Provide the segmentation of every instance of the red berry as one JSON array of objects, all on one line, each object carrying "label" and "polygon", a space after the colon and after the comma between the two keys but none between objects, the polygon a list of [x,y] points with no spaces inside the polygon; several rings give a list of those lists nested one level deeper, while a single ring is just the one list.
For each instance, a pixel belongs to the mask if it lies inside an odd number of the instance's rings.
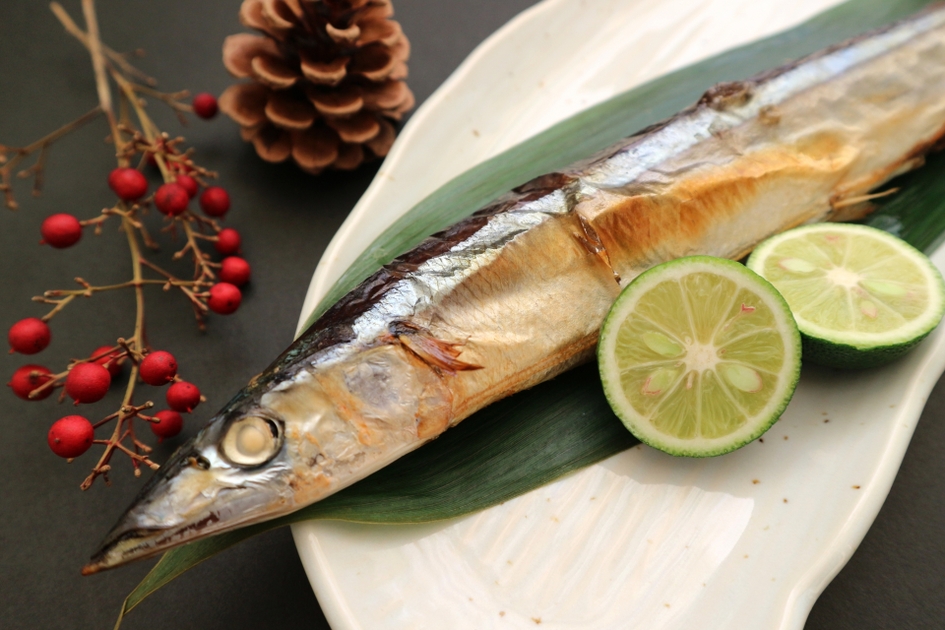
[{"label": "red berry", "polygon": [[218,113],[218,104],[217,100],[212,94],[206,93],[198,93],[193,99],[192,104],[194,109],[194,113],[199,117],[205,119],[211,119]]},{"label": "red berry", "polygon": [[49,430],[47,438],[49,446],[56,455],[65,458],[72,458],[80,456],[90,448],[94,439],[94,428],[88,419],[78,415],[71,415],[62,418],[55,422]]},{"label": "red berry", "polygon": [[235,229],[229,228],[224,228],[219,232],[215,246],[216,250],[223,255],[232,255],[240,252],[241,238],[239,234]]},{"label": "red berry", "polygon": [[8,332],[8,340],[12,351],[28,355],[36,354],[46,348],[50,342],[51,334],[48,325],[39,318],[32,317],[23,319],[13,324]]},{"label": "red berry", "polygon": [[154,434],[163,439],[173,437],[179,434],[183,426],[183,418],[177,411],[169,410],[163,410],[156,413],[154,416],[158,420],[155,422],[150,422],[150,427]]},{"label": "red berry", "polygon": [[251,268],[247,261],[240,257],[232,256],[223,259],[219,274],[220,280],[240,287],[249,281],[251,273]]},{"label": "red berry", "polygon": [[112,346],[103,346],[96,349],[90,356],[93,357],[100,357],[94,361],[108,370],[111,377],[117,376],[121,371],[124,357],[119,357],[121,351],[113,348]]},{"label": "red berry", "polygon": [[96,363],[80,363],[72,367],[66,379],[65,386],[66,393],[78,403],[93,403],[102,399],[107,393],[111,383],[111,375],[106,368]]},{"label": "red berry", "polygon": [[212,186],[205,189],[201,195],[199,201],[201,207],[205,214],[212,217],[221,217],[225,215],[230,207],[230,198],[226,190],[218,186]]},{"label": "red berry", "polygon": [[231,314],[239,308],[242,297],[240,290],[235,286],[227,282],[219,282],[211,287],[209,291],[210,295],[207,303],[209,308],[216,313],[223,315]]},{"label": "red berry", "polygon": [[177,373],[178,365],[173,355],[165,351],[155,351],[147,355],[142,361],[140,365],[139,372],[142,379],[145,383],[155,386],[162,386],[173,380]]},{"label": "red berry", "polygon": [[[136,169],[127,167],[113,169],[109,175],[108,182],[109,186],[119,198],[125,201],[136,201],[145,195],[147,191],[147,181],[144,175]],[[153,154],[149,154],[149,160],[153,160]]]},{"label": "red berry", "polygon": [[154,201],[156,206],[161,213],[170,216],[176,216],[182,214],[186,209],[189,202],[189,197],[186,189],[181,185],[177,183],[165,183],[159,187],[154,196]]},{"label": "red berry", "polygon": [[67,248],[79,241],[82,235],[82,226],[77,218],[71,214],[59,213],[47,217],[43,222],[40,229],[42,237],[42,242],[58,249]]},{"label": "red berry", "polygon": [[168,404],[173,410],[181,412],[190,412],[200,403],[200,390],[194,385],[184,381],[179,381],[172,384],[168,389],[166,393],[166,399]]},{"label": "red berry", "polygon": [[50,370],[43,366],[37,365],[26,365],[19,368],[15,371],[11,380],[8,384],[12,389],[15,395],[25,400],[41,400],[49,396],[53,391],[52,387],[48,388],[38,395],[32,398],[28,397],[31,392],[51,380],[51,374]]},{"label": "red berry", "polygon": [[189,199],[192,199],[197,193],[199,188],[196,180],[192,176],[182,173],[176,175],[176,183],[183,187],[187,193]]}]

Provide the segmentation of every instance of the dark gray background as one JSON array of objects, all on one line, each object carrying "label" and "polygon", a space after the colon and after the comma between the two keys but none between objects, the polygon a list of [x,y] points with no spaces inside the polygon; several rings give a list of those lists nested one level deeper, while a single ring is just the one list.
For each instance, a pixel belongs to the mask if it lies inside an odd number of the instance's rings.
[{"label": "dark gray background", "polygon": [[[150,342],[177,354],[184,377],[197,383],[209,400],[187,419],[186,436],[290,342],[308,282],[321,253],[374,174],[376,166],[353,173],[308,177],[288,165],[265,165],[238,138],[235,125],[222,117],[210,123],[195,121],[184,131],[203,165],[216,170],[235,201],[227,222],[244,234],[244,254],[253,266],[253,282],[237,315],[211,318],[209,334],[198,334],[183,300],[151,290],[146,301]],[[0,625],[5,628],[111,628],[123,598],[148,570],[149,562],[84,579],[77,570],[140,487],[123,458],[115,458],[114,484],[80,492],[78,486],[92,464],[90,454],[67,466],[44,445],[49,424],[69,409],[53,402],[25,403],[3,388],[0,399]],[[940,382],[932,395],[887,502],[857,553],[814,606],[807,629],[945,627],[945,422],[945,388]],[[107,131],[101,122],[57,144],[49,161],[46,193],[32,200],[26,185],[19,188],[20,212],[0,211],[0,330],[16,320],[45,312],[29,298],[45,289],[68,287],[76,274],[101,284],[125,279],[128,266],[124,240],[111,227],[98,239],[87,233],[80,245],[63,252],[37,246],[40,221],[50,213],[67,211],[88,219],[111,200],[104,178],[115,163],[101,140]],[[147,600],[122,624],[125,629],[250,628],[328,628],[295,552],[288,529],[255,538],[203,564]],[[96,100],[88,55],[60,27],[43,1],[5,0],[0,7],[0,142],[14,146],[28,143],[92,107]],[[219,62],[222,38],[241,29],[236,18],[239,1],[99,0],[103,39],[118,51],[143,47],[149,54],[139,65],[159,79],[163,88],[220,93],[231,81]],[[411,41],[410,84],[421,103],[481,40],[533,1],[529,0],[395,0],[398,18]],[[33,360],[59,369],[66,361],[131,332],[134,308],[130,295],[103,295],[75,304],[53,321],[54,344]],[[17,367],[30,361],[19,355],[0,354],[0,374],[5,382]],[[109,412],[122,396],[117,388],[89,413]],[[156,458],[162,462],[179,441],[157,447]],[[181,128],[163,112],[158,118],[174,134]],[[79,1],[65,0],[66,8],[78,18]]]}]

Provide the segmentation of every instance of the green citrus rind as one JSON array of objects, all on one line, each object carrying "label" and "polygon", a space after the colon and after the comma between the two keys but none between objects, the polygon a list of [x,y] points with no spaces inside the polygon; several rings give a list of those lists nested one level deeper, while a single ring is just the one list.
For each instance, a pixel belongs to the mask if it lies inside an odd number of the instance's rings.
[{"label": "green citrus rind", "polygon": [[[945,312],[945,284],[940,273],[923,253],[889,233],[864,225],[824,223],[796,228],[770,238],[757,247],[747,262],[748,267],[771,282],[780,290],[791,307],[801,333],[804,361],[835,368],[860,369],[882,366],[899,358],[915,347],[937,326]],[[791,272],[780,260],[801,260],[801,271]],[[844,284],[826,284],[830,273],[839,273]],[[889,295],[889,288],[898,286],[906,295]],[[871,284],[886,284],[884,292],[876,292]],[[842,313],[833,321],[825,321],[833,312]],[[825,243],[828,236],[835,239],[833,246]]]},{"label": "green citrus rind", "polygon": [[[641,274],[622,291],[606,317],[601,330],[597,353],[602,386],[612,409],[630,431],[644,443],[674,456],[711,457],[734,451],[763,435],[781,416],[791,399],[800,374],[801,339],[787,302],[771,284],[738,262],[706,256],[692,256],[663,263]],[[677,308],[663,299],[678,290],[680,297]],[[757,379],[757,388],[746,383],[744,378]],[[655,310],[661,303],[669,306],[663,311]]]}]

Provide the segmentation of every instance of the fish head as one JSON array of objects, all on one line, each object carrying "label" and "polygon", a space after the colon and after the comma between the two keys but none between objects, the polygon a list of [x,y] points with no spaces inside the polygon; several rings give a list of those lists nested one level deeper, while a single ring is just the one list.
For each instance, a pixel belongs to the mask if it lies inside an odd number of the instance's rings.
[{"label": "fish head", "polygon": [[[338,457],[338,441],[347,439],[347,449],[357,451],[356,438],[315,379],[307,373],[263,388],[251,386],[236,397],[193,438],[182,446],[151,478],[82,571],[85,575],[154,555],[169,548],[244,525],[281,516],[310,503],[330,492],[332,481],[325,448]],[[326,436],[325,444],[319,443],[319,436]]]}]

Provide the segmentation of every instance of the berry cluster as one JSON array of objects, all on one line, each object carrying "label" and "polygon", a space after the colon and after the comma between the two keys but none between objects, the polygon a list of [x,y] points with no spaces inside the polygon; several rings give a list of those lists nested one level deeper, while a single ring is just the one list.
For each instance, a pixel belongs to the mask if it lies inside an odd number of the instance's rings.
[{"label": "berry cluster", "polygon": [[[81,487],[87,489],[99,475],[107,481],[112,453],[122,452],[129,456],[137,476],[142,464],[157,468],[147,455],[152,450],[135,436],[134,419],[146,422],[160,441],[180,434],[183,424],[181,413],[191,412],[203,399],[197,386],[180,378],[176,358],[165,350],[153,350],[144,339],[144,289],[149,285],[180,292],[190,304],[201,329],[209,312],[225,315],[235,312],[242,302],[241,288],[250,280],[250,266],[240,255],[241,238],[236,230],[219,226],[232,206],[227,190],[208,182],[217,175],[193,162],[193,150],[181,150],[182,140],[160,132],[143,107],[143,96],[152,96],[165,102],[180,116],[189,111],[206,120],[217,114],[217,99],[208,93],[198,94],[189,105],[181,100],[187,93],[164,94],[139,83],[142,78],[152,87],[154,82],[100,42],[91,46],[92,31],[85,32],[62,11],[55,13],[67,29],[95,55],[107,55],[108,63],[95,64],[98,87],[110,79],[115,85],[124,112],[133,112],[136,116],[115,117],[109,97],[103,100],[98,108],[25,148],[0,147],[0,188],[10,209],[17,208],[11,185],[14,166],[32,153],[40,153],[36,165],[18,174],[34,178],[34,192],[38,192],[45,155],[53,142],[102,114],[108,119],[119,165],[107,176],[107,184],[117,198],[113,206],[84,221],[69,213],[55,213],[42,221],[40,243],[60,250],[77,245],[88,227],[100,235],[103,223],[117,218],[128,242],[131,261],[131,279],[122,283],[98,287],[76,277],[81,288],[48,291],[33,300],[53,306],[44,316],[23,318],[8,329],[10,351],[32,356],[46,349],[52,338],[49,322],[75,299],[114,289],[135,291],[137,308],[133,335],[96,349],[86,357],[72,360],[63,371],[54,374],[47,366],[30,363],[17,369],[8,384],[16,396],[25,400],[43,400],[62,387],[59,399],[71,398],[75,405],[95,403],[105,398],[113,382],[130,366],[129,382],[118,410],[95,422],[81,415],[66,415],[54,423],[48,433],[48,445],[55,454],[70,459],[82,455],[96,443],[104,446],[103,453]],[[182,236],[186,242],[172,259],[191,258],[194,270],[192,278],[179,278],[145,255],[145,249],[159,250],[146,225],[151,209],[158,211],[163,231]],[[151,414],[153,403],[135,404],[133,398],[138,381],[154,387],[165,387],[167,409]],[[145,169],[150,163],[160,174],[161,181],[152,192]],[[115,421],[109,437],[96,440],[96,429]],[[212,246],[221,257],[216,262],[204,248]],[[201,212],[190,208],[194,199]]]},{"label": "berry cluster", "polygon": [[[94,351],[89,358],[76,362],[65,373],[65,391],[77,404],[98,402],[106,395],[114,377],[120,375],[126,357],[138,362],[138,374],[142,381],[153,386],[162,386],[172,383],[165,395],[170,410],[159,411],[150,417],[138,412],[136,416],[150,423],[151,430],[159,439],[170,438],[179,434],[183,426],[183,419],[180,412],[191,412],[202,399],[198,388],[178,378],[176,359],[167,351],[152,351],[139,359],[134,352],[124,348],[103,347]],[[48,432],[48,444],[55,454],[65,458],[74,458],[83,454],[96,442],[94,435],[95,425],[82,415],[68,415],[55,422]],[[26,365],[17,370],[9,384],[17,396],[26,400],[40,400],[51,394],[56,383],[64,375],[53,375],[44,366]],[[11,343],[24,341],[24,337],[14,335],[15,324],[10,336]],[[107,439],[99,443],[108,444]]]}]

